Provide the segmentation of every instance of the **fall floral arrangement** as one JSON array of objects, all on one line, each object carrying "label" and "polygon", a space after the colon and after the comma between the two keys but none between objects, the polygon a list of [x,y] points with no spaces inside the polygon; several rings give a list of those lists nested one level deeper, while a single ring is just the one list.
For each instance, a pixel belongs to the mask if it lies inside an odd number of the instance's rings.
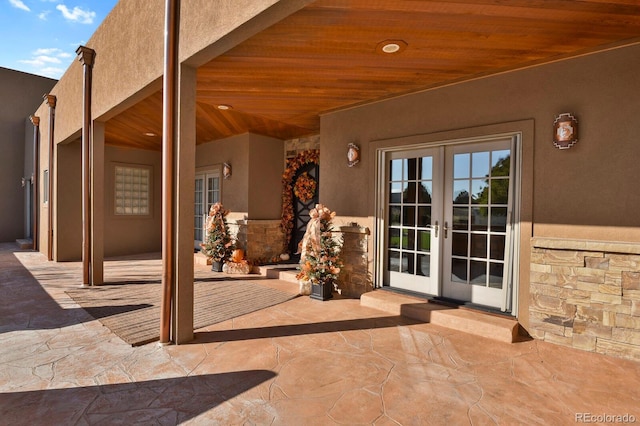
[{"label": "fall floral arrangement", "polygon": [[206,237],[204,242],[200,244],[203,253],[214,261],[219,262],[223,262],[229,259],[234,249],[234,245],[230,235],[226,219],[229,210],[224,209],[223,205],[219,202],[212,205],[209,211],[205,226]]},{"label": "fall floral arrangement", "polygon": [[293,219],[294,219],[293,198],[294,194],[293,189],[294,184],[293,180],[298,170],[303,166],[311,163],[318,164],[319,160],[319,150],[315,149],[302,152],[287,161],[287,165],[282,177],[282,203],[281,226],[284,234],[283,251],[287,253],[294,226]]},{"label": "fall floral arrangement", "polygon": [[310,201],[314,196],[316,191],[317,185],[317,181],[306,172],[303,172],[298,178],[294,186],[294,193],[297,198],[304,203]]},{"label": "fall floral arrangement", "polygon": [[311,219],[308,224],[306,233],[302,241],[301,250],[301,255],[299,267],[299,272],[296,277],[299,280],[321,285],[333,283],[337,278],[343,265],[340,258],[340,254],[342,243],[342,239],[333,236],[332,220],[336,214],[322,204],[318,204],[310,212]]}]

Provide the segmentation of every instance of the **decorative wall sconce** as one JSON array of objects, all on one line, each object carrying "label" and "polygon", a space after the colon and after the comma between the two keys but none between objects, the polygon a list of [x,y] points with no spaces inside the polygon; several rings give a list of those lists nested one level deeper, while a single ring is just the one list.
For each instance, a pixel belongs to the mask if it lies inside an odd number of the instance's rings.
[{"label": "decorative wall sconce", "polygon": [[232,175],[232,169],[230,164],[225,162],[223,165],[223,171],[222,169],[224,179],[229,179]]},{"label": "decorative wall sconce", "polygon": [[554,125],[553,145],[559,149],[566,149],[570,148],[578,142],[578,120],[570,113],[562,113],[555,118]]},{"label": "decorative wall sconce", "polygon": [[350,168],[351,167],[355,166],[360,160],[360,151],[359,147],[355,144],[354,143],[350,143],[346,146],[348,147],[347,154],[347,160],[348,160],[347,164]]}]

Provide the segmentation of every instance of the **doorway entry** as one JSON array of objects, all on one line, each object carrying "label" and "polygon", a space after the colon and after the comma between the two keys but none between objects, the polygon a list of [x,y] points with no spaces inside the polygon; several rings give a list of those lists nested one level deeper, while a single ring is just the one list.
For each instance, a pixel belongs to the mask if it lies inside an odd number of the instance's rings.
[{"label": "doorway entry", "polygon": [[194,231],[194,247],[198,252],[201,248],[200,243],[203,242],[205,235],[205,222],[211,206],[221,200],[220,170],[216,169],[196,173],[195,180]]},{"label": "doorway entry", "polygon": [[378,252],[381,263],[383,285],[507,311],[511,310],[513,295],[513,264],[516,257],[513,228],[517,220],[517,174],[518,136],[504,136],[476,141],[468,141],[384,151],[380,155],[380,194],[385,193],[380,201],[382,216],[378,218],[381,235]]}]

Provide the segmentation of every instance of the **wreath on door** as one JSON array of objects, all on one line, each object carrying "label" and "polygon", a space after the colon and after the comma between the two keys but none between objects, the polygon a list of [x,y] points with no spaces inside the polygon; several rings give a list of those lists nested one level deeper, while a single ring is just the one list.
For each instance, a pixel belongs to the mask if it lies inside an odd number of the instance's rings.
[{"label": "wreath on door", "polygon": [[306,172],[303,172],[298,178],[294,186],[294,194],[301,202],[305,203],[313,199],[315,195],[317,186],[317,181]]},{"label": "wreath on door", "polygon": [[[294,184],[293,180],[299,168],[307,164],[319,164],[319,149],[303,151],[287,161],[287,165],[282,177],[282,201],[281,228],[284,234],[283,253],[288,252],[288,248],[293,231],[294,210],[293,205],[294,188],[300,180],[300,186],[299,190],[301,195],[308,196],[311,186],[316,185],[313,189],[313,194],[307,201],[314,197],[317,187],[317,182],[312,177],[307,175],[309,179],[313,180],[313,185],[305,177],[301,182],[299,177]],[[294,194],[301,200],[303,199],[298,194]],[[307,173],[302,173],[301,177]]]}]

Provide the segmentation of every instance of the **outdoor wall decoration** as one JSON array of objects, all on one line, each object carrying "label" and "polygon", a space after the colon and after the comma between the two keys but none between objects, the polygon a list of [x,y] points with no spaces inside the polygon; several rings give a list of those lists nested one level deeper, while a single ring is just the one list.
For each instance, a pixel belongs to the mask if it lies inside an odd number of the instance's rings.
[{"label": "outdoor wall decoration", "polygon": [[282,179],[282,204],[281,225],[284,235],[283,252],[287,252],[292,233],[294,226],[293,222],[294,216],[293,201],[294,191],[294,184],[293,180],[299,168],[310,163],[319,164],[319,150],[315,149],[301,152],[297,155],[287,160],[286,167]]},{"label": "outdoor wall decoration", "polygon": [[562,113],[555,118],[553,132],[553,145],[559,149],[566,149],[570,148],[578,142],[578,120],[570,113]]},{"label": "outdoor wall decoration", "polygon": [[353,143],[349,143],[347,146],[347,164],[350,168],[351,167],[355,166],[360,160],[360,150],[358,146],[357,145]]},{"label": "outdoor wall decoration", "polygon": [[224,179],[229,179],[232,175],[232,169],[230,164],[226,162],[223,165],[223,175]]}]

